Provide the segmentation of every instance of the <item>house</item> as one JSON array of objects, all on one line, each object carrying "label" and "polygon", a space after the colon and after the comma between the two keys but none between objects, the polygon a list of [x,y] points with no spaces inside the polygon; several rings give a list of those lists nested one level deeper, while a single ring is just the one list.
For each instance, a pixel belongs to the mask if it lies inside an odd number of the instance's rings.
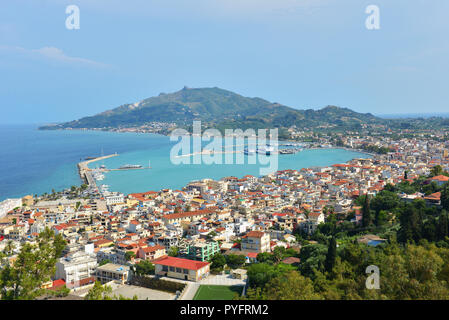
[{"label": "house", "polygon": [[442,175],[438,175],[440,176],[436,176],[430,179],[431,182],[436,182],[438,186],[440,186],[444,185],[444,184],[449,182],[449,177]]},{"label": "house", "polygon": [[155,274],[160,276],[164,276],[171,277],[184,280],[197,281],[205,278],[209,275],[210,269],[210,263],[205,261],[198,261],[174,257],[170,257],[166,256],[153,261],[153,263],[155,266]]},{"label": "house", "polygon": [[154,245],[156,246],[140,247],[137,256],[138,258],[146,260],[152,260],[157,259],[165,255],[166,255],[166,249],[164,246],[158,245]]},{"label": "house", "polygon": [[141,231],[142,227],[141,223],[135,220],[131,220],[128,227],[128,231],[132,233],[137,233],[140,229]]},{"label": "house", "polygon": [[259,253],[264,252],[270,252],[270,234],[259,231],[251,231],[246,234],[246,235],[242,237],[241,248],[243,250],[251,252],[255,252]]}]

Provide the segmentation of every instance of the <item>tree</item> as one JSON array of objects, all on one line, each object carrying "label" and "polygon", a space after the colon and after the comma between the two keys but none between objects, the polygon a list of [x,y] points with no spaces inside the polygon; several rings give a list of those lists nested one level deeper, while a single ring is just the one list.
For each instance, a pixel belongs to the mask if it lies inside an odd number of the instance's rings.
[{"label": "tree", "polygon": [[233,269],[239,268],[245,264],[246,259],[244,255],[239,255],[231,254],[226,256],[226,260],[228,265]]},{"label": "tree", "polygon": [[139,276],[145,275],[149,275],[154,274],[155,270],[155,266],[150,262],[146,260],[142,260],[142,261],[136,264],[135,265],[133,269],[134,273]]},{"label": "tree", "polygon": [[216,236],[217,236],[217,233],[215,231],[211,231],[207,236],[207,238],[206,236],[207,240],[211,240],[212,239]]},{"label": "tree", "polygon": [[447,237],[449,236],[449,222],[448,213],[444,210],[443,210],[440,215],[438,221],[436,233],[436,236],[438,240],[443,240]]},{"label": "tree", "polygon": [[226,263],[226,259],[222,254],[218,253],[216,253],[211,259],[211,269],[219,270],[223,270],[224,267]]},{"label": "tree", "polygon": [[443,189],[441,193],[441,203],[442,207],[446,210],[449,210],[449,184],[446,184]]},{"label": "tree", "polygon": [[290,271],[285,274],[281,274],[275,277],[268,282],[261,294],[261,299],[274,300],[314,300],[320,298],[319,294],[315,293],[312,280],[301,275],[295,271]]},{"label": "tree", "polygon": [[178,256],[179,252],[179,248],[175,246],[174,246],[170,247],[170,248],[168,252],[168,255],[174,257]]},{"label": "tree", "polygon": [[137,255],[132,251],[128,251],[125,253],[125,257],[126,261],[129,261],[135,257]]},{"label": "tree", "polygon": [[276,246],[273,251],[272,258],[275,263],[279,263],[284,257],[285,252],[285,248],[282,246]]},{"label": "tree", "polygon": [[329,273],[331,273],[334,267],[336,259],[337,254],[336,249],[336,241],[335,237],[332,237],[329,244],[328,251],[326,256],[325,265],[325,270]]},{"label": "tree", "polygon": [[372,222],[371,216],[370,201],[368,193],[365,197],[365,200],[362,209],[362,226],[365,227],[365,228],[370,226]]},{"label": "tree", "polygon": [[267,252],[262,252],[264,253],[259,253],[256,258],[258,263],[273,263],[273,256],[272,254]]},{"label": "tree", "polygon": [[42,284],[50,280],[56,270],[55,265],[65,246],[65,242],[61,235],[55,235],[52,230],[46,228],[37,238],[37,244],[24,243],[15,261],[12,266],[8,263],[4,268],[0,270],[0,290],[1,298],[9,300],[24,299],[28,300],[33,299],[43,293]]},{"label": "tree", "polygon": [[442,175],[444,173],[443,168],[439,165],[435,165],[437,166],[432,167],[431,171],[430,176],[433,177],[440,175]]},{"label": "tree", "polygon": [[12,240],[8,240],[6,244],[3,252],[8,256],[10,256],[13,252],[15,248],[15,245],[13,241]]},{"label": "tree", "polygon": [[112,293],[112,288],[109,286],[104,286],[98,281],[96,281],[94,285],[88,292],[84,299],[87,300],[109,300],[113,299],[108,295]]}]

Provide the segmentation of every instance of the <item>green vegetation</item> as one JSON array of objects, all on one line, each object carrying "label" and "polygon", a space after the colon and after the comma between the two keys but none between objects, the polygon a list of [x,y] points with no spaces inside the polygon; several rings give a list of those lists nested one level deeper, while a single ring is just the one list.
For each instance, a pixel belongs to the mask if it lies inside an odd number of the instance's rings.
[{"label": "green vegetation", "polygon": [[41,129],[80,128],[113,128],[139,126],[151,122],[164,122],[175,123],[189,130],[193,120],[201,120],[205,128],[213,127],[223,132],[225,128],[257,129],[262,128],[280,128],[280,136],[287,139],[288,135],[284,129],[294,125],[300,128],[306,128],[331,125],[349,128],[359,128],[361,123],[382,123],[386,121],[369,114],[361,114],[348,109],[331,106],[316,111],[311,109],[305,110],[299,110],[276,103],[272,103],[260,98],[247,98],[235,93],[218,88],[203,88],[195,89],[186,88],[170,94],[164,94],[143,100],[137,108],[129,103],[93,116],[84,118],[59,125],[42,127]]},{"label": "green vegetation", "polygon": [[137,256],[136,255],[133,251],[128,251],[125,253],[125,257],[126,261],[130,261]]},{"label": "green vegetation", "polygon": [[147,276],[143,276],[135,275],[132,279],[132,284],[143,287],[158,290],[165,291],[171,293],[175,293],[178,291],[182,292],[182,291],[186,285],[184,283],[165,280],[155,278]]},{"label": "green vegetation", "polygon": [[170,247],[170,248],[168,252],[168,255],[173,257],[177,257],[179,253],[179,248],[175,246],[174,246]]},{"label": "green vegetation", "polygon": [[155,271],[155,266],[150,262],[146,260],[144,260],[134,265],[132,268],[133,273],[139,276],[146,275],[153,275]]},{"label": "green vegetation", "polygon": [[[25,243],[22,247],[16,259],[12,265],[3,259],[2,264],[3,266],[0,271],[0,294],[2,299],[7,300],[31,300],[45,293],[47,290],[40,288],[44,283],[50,281],[55,272],[55,265],[65,246],[65,242],[61,235],[55,235],[52,230],[47,228],[38,236],[36,244]],[[6,255],[10,254],[10,249],[8,249]]]},{"label": "green vegetation", "polygon": [[[246,299],[439,299],[449,299],[449,184],[440,187],[428,183],[428,178],[422,177],[409,184],[403,183],[397,186],[387,185],[385,189],[373,197],[361,196],[356,201],[362,208],[363,221],[359,226],[349,222],[353,215],[337,218],[335,214],[329,215],[325,223],[320,225],[313,235],[302,234],[298,229],[295,234],[303,244],[299,255],[300,261],[298,266],[286,265],[273,258],[274,254],[258,254],[258,263],[247,266],[249,281]],[[409,202],[401,200],[398,195],[405,187],[430,192],[438,189],[441,193],[441,206],[429,204],[420,199]],[[371,265],[379,267],[380,273],[380,289],[366,289],[367,274],[365,269]],[[378,235],[388,241],[373,246],[362,243],[356,240],[367,233]],[[309,240],[316,240],[318,244],[309,244]]]},{"label": "green vegetation", "polygon": [[94,285],[88,292],[84,299],[87,300],[138,300],[138,298],[135,294],[132,299],[127,298],[122,295],[116,296],[117,295],[111,296],[112,290],[111,286],[103,285],[98,281],[96,281]]},{"label": "green vegetation", "polygon": [[241,295],[243,290],[243,286],[231,286],[209,285],[201,285],[198,289],[193,299],[194,300],[232,300]]}]

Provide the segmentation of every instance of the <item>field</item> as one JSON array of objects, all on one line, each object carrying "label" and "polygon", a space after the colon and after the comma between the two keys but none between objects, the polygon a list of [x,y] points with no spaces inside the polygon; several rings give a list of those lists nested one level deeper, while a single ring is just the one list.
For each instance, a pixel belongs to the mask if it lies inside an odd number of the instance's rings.
[{"label": "field", "polygon": [[244,286],[231,286],[209,285],[201,285],[194,296],[193,300],[232,300],[236,294],[241,295]]}]

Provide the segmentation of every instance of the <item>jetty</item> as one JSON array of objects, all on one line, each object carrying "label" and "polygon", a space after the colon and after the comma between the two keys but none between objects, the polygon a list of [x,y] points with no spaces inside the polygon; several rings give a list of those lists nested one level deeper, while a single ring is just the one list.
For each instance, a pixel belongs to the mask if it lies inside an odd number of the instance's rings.
[{"label": "jetty", "polygon": [[78,171],[81,179],[90,187],[97,188],[95,180],[92,175],[91,171],[93,171],[87,166],[91,163],[113,157],[118,156],[117,152],[115,154],[98,157],[92,158],[87,158],[90,160],[83,161],[79,163],[78,164]]}]

